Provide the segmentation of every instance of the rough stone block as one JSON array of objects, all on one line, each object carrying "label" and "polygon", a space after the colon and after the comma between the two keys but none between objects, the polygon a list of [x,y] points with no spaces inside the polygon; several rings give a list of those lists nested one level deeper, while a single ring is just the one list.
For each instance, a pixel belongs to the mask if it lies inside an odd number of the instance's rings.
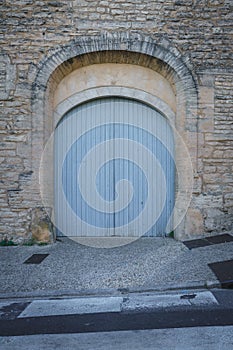
[{"label": "rough stone block", "polygon": [[44,208],[36,208],[32,210],[32,214],[30,230],[32,235],[32,238],[36,240],[38,242],[52,242],[53,240],[53,231],[52,224],[48,215]]}]

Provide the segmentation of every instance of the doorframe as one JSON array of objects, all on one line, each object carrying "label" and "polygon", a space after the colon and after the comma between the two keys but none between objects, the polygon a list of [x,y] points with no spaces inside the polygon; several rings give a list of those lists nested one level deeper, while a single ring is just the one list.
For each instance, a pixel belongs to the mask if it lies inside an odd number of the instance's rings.
[{"label": "doorframe", "polygon": [[[75,94],[60,103],[54,111],[54,121],[57,127],[59,122],[68,111],[77,106],[88,101],[99,98],[111,97],[113,96],[127,98],[141,102],[153,108],[165,117],[173,130],[174,142],[175,147],[174,152],[176,168],[176,174],[181,175],[175,177],[175,203],[173,212],[171,216],[174,229],[179,225],[182,220],[184,215],[179,214],[182,208],[188,208],[191,200],[192,190],[192,180],[193,176],[192,163],[186,146],[182,138],[177,131],[175,127],[175,119],[176,115],[168,105],[158,97],[146,92],[131,88],[111,86],[106,87],[100,87],[86,90]],[[54,217],[54,207],[55,207],[53,191],[54,185],[54,177],[51,179],[51,173],[47,172],[41,178],[41,184],[43,189],[42,194],[43,200],[46,206],[52,208],[52,221]],[[48,143],[50,146],[50,152],[44,152],[47,156],[44,160],[44,165],[48,164],[51,159],[54,159],[54,151],[53,144],[54,134],[53,132]],[[176,162],[177,153],[182,148],[182,153],[186,155],[186,161],[188,166],[184,168],[180,162]],[[41,168],[48,169],[46,166],[42,166]],[[183,181],[184,178],[190,181]]]},{"label": "doorframe", "polygon": [[97,87],[90,89],[81,91],[74,94],[70,97],[58,104],[58,105],[54,111],[54,129],[56,128],[59,122],[68,111],[77,106],[88,101],[100,98],[113,97],[113,96],[127,98],[138,101],[150,106],[162,114],[169,122],[174,129],[175,125],[175,114],[167,103],[166,103],[158,97],[149,93],[145,91],[132,88],[116,86],[108,86],[106,87]]}]

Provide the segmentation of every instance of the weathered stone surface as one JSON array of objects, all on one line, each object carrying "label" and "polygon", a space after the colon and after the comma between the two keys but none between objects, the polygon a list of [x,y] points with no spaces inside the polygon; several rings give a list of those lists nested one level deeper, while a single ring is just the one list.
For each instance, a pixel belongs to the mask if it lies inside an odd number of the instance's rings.
[{"label": "weathered stone surface", "polygon": [[187,218],[185,222],[185,236],[188,238],[195,236],[193,235],[199,236],[203,235],[204,229],[204,223],[203,216],[201,210],[202,209],[190,208],[189,207]]},{"label": "weathered stone surface", "polygon": [[9,55],[0,52],[0,100],[7,100],[12,93],[15,89],[16,71],[16,69],[15,65],[12,65]]},{"label": "weathered stone surface", "polygon": [[[0,106],[1,110],[0,123],[0,177],[2,194],[0,198],[1,214],[0,232],[9,237],[29,237],[32,233],[37,240],[51,240],[50,225],[43,211],[39,190],[39,175],[40,160],[44,145],[53,130],[52,112],[42,109],[45,104],[51,107],[53,98],[49,92],[53,91],[64,77],[79,68],[100,63],[112,63],[132,64],[150,68],[162,75],[174,88],[177,116],[176,127],[182,135],[189,150],[194,169],[194,179],[193,200],[188,211],[185,226],[190,235],[195,235],[232,229],[233,216],[233,88],[232,25],[231,2],[226,0],[193,1],[189,0],[169,1],[96,0],[52,1],[26,0],[12,1],[4,0],[1,5],[0,52]],[[182,162],[182,157],[176,160]]]},{"label": "weathered stone surface", "polygon": [[47,213],[44,209],[45,208],[36,208],[32,211],[31,226],[30,225],[31,234],[32,238],[37,242],[52,242],[53,240],[53,230],[52,225]]}]

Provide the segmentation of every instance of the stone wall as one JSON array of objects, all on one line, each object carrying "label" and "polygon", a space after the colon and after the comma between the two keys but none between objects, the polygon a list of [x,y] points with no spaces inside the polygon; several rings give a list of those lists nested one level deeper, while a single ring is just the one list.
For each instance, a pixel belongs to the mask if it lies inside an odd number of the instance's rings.
[{"label": "stone wall", "polygon": [[[0,105],[1,109],[0,126],[0,179],[1,183],[0,194],[1,219],[0,228],[2,238],[6,237],[21,241],[30,237],[35,226],[37,232],[45,227],[45,237],[49,226],[40,196],[38,174],[33,164],[39,161],[36,145],[39,134],[44,130],[42,126],[34,124],[32,109],[32,98],[40,98],[35,82],[48,57],[66,45],[77,42],[79,38],[127,32],[134,35],[134,41],[138,35],[146,36],[168,48],[184,62],[194,79],[198,95],[197,115],[192,117],[198,131],[194,142],[191,137],[185,140],[189,148],[194,167],[194,184],[193,197],[186,220],[183,224],[182,237],[228,231],[232,230],[233,222],[233,177],[232,173],[233,135],[232,103],[233,67],[231,54],[232,50],[232,16],[230,0],[185,0],[127,1],[123,0],[109,1],[75,0],[69,1],[3,0],[1,4],[0,53]],[[41,221],[37,218],[41,211]],[[38,140],[38,153],[41,146]],[[127,45],[121,47],[127,51]],[[32,222],[36,216],[36,225]],[[44,135],[45,142],[48,135]],[[38,128],[38,133],[33,132]]]}]

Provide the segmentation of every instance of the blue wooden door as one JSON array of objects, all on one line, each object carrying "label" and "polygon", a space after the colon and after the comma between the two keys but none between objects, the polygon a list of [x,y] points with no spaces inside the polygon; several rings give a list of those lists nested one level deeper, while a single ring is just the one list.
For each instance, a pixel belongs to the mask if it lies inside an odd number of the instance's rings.
[{"label": "blue wooden door", "polygon": [[76,107],[67,113],[60,122],[55,133],[55,221],[59,232],[68,236],[93,237],[105,237],[118,236],[122,237],[161,236],[172,227],[172,213],[174,205],[174,180],[175,176],[173,132],[166,118],[156,110],[143,103],[134,100],[114,97],[91,101]]}]

